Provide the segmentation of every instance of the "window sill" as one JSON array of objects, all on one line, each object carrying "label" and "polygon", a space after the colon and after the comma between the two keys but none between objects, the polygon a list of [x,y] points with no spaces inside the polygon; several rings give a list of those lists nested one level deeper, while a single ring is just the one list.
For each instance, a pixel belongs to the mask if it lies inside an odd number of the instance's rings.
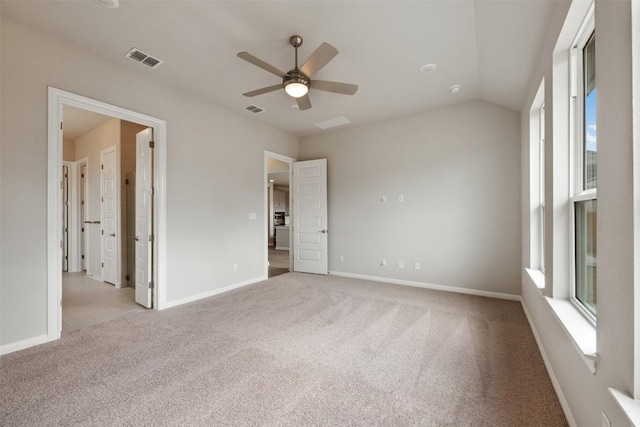
[{"label": "window sill", "polygon": [[595,374],[598,357],[596,351],[596,329],[578,310],[569,300],[562,300],[545,297],[554,314],[592,374]]},{"label": "window sill", "polygon": [[543,272],[541,270],[537,269],[533,269],[525,268],[525,269],[529,276],[532,281],[538,289],[542,292],[544,292],[545,286],[545,276]]},{"label": "window sill", "polygon": [[613,388],[608,388],[609,392],[618,405],[632,424],[633,425],[640,425],[640,400],[635,400],[623,393]]}]

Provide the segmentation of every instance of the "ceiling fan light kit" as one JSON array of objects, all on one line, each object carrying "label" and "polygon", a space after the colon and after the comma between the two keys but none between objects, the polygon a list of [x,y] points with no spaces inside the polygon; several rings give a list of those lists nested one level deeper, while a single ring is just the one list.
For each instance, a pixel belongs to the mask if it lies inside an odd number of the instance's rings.
[{"label": "ceiling fan light kit", "polygon": [[244,93],[244,96],[251,97],[275,91],[283,87],[287,94],[295,99],[300,110],[306,110],[311,108],[311,103],[308,94],[309,89],[315,89],[330,92],[349,95],[355,94],[358,89],[357,85],[336,82],[311,80],[312,76],[322,68],[338,54],[337,49],[328,43],[322,43],[318,49],[308,58],[301,68],[298,67],[298,49],[303,43],[302,36],[294,35],[288,40],[295,50],[295,68],[286,73],[275,67],[246,52],[240,52],[236,56],[282,78],[282,84],[267,87]]}]

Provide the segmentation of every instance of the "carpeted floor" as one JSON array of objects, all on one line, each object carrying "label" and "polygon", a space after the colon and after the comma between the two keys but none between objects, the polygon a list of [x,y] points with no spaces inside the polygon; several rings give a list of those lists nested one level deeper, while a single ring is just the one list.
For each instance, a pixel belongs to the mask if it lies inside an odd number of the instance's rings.
[{"label": "carpeted floor", "polygon": [[334,277],[288,273],[237,291],[163,311],[146,311],[72,332],[58,341],[0,357],[0,426],[82,425],[95,426],[125,425],[238,426],[374,426],[567,426],[520,304],[514,302]]}]

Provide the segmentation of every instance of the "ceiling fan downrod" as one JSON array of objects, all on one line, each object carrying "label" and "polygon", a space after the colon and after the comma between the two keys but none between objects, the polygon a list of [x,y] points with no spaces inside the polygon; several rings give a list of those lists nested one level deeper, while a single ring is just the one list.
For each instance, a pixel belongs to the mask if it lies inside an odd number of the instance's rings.
[{"label": "ceiling fan downrod", "polygon": [[290,37],[290,42],[293,47],[294,47],[295,51],[295,70],[298,70],[298,47],[300,47],[303,43],[303,38],[298,35],[294,35]]}]

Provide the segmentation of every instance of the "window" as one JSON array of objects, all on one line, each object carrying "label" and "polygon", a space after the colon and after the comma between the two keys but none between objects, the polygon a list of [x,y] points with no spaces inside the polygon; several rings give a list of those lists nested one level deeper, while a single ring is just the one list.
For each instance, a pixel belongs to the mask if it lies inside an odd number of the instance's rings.
[{"label": "window", "polygon": [[572,225],[571,229],[572,237],[573,264],[571,298],[574,303],[590,320],[595,321],[597,312],[597,152],[596,125],[596,101],[597,93],[595,69],[595,36],[592,19],[585,24],[579,35],[574,48],[571,52],[571,63],[572,89],[571,100],[573,128],[571,168],[572,172],[571,199]]},{"label": "window", "polygon": [[[544,159],[545,153],[545,109],[544,104],[545,88],[543,79],[531,104],[529,128],[530,134],[529,142],[530,152],[530,268],[544,273],[544,265],[545,249],[544,236],[545,222],[544,218],[545,206],[545,163]],[[537,286],[544,289],[544,280],[538,280]]]},{"label": "window", "polygon": [[539,199],[539,237],[540,241],[539,248],[539,262],[540,270],[544,273],[545,265],[545,107],[543,103],[539,111],[539,189],[538,193]]}]

